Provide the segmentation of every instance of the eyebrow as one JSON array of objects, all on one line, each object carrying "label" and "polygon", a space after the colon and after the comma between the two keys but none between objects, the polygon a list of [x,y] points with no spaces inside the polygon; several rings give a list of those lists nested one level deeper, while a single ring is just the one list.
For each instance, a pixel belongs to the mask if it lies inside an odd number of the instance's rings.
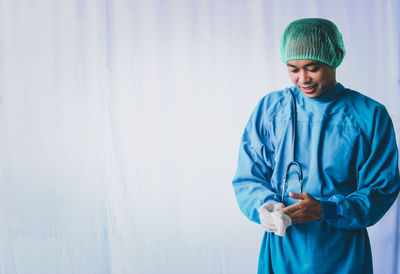
[{"label": "eyebrow", "polygon": [[[303,66],[304,67],[308,67],[318,65],[320,64],[320,62],[314,61],[309,63],[308,63]],[[287,66],[294,68],[298,68],[296,66],[288,63]]]}]

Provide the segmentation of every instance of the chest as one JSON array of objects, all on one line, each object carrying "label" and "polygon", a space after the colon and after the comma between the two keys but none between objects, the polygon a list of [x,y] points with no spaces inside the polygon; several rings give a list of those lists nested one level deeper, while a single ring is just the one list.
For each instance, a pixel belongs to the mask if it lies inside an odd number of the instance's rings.
[{"label": "chest", "polygon": [[282,180],[281,176],[287,164],[294,160],[298,161],[303,166],[304,176],[304,182],[308,192],[316,192],[320,193],[324,183],[331,186],[332,189],[341,189],[345,192],[351,192],[357,179],[357,171],[361,165],[366,153],[364,150],[362,134],[356,122],[352,116],[344,111],[338,112],[310,112],[303,109],[298,110],[295,126],[293,126],[293,115],[290,111],[283,112],[270,121],[268,129],[271,143],[273,147],[273,159],[277,181]]}]

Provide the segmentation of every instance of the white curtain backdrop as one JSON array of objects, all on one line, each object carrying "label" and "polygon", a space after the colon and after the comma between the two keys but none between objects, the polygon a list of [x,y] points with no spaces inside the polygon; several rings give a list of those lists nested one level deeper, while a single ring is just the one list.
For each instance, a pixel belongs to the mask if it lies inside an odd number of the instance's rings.
[{"label": "white curtain backdrop", "polygon": [[[199,274],[210,273],[243,274],[256,273],[262,229],[244,217],[237,206],[231,183],[236,168],[238,147],[243,128],[253,108],[265,93],[291,85],[285,67],[280,61],[279,44],[280,35],[288,23],[301,17],[322,17],[335,21],[343,35],[347,54],[337,73],[340,82],[383,103],[391,114],[400,142],[400,89],[399,85],[400,51],[400,4],[398,0],[313,1],[309,0],[141,0],[0,0],[0,273],[15,274],[77,273],[154,274],[166,273]],[[400,273],[399,243],[400,206],[397,201],[389,212],[370,232],[376,273]]]}]

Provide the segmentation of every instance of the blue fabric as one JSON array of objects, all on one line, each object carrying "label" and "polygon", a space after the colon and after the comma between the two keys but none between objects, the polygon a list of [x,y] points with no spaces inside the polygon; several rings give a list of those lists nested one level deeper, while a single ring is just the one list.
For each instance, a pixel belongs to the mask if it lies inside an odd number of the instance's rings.
[{"label": "blue fabric", "polygon": [[[307,98],[297,87],[291,87],[297,106],[297,139],[295,147],[297,161],[302,165],[304,173],[303,190],[322,202],[323,220],[292,225],[288,228],[285,238],[266,232],[263,239],[260,253],[258,273],[372,273],[372,262],[370,244],[366,228],[376,223],[390,207],[398,194],[400,183],[398,167],[398,154],[392,122],[384,106],[354,90],[345,89],[339,82],[336,87],[321,97],[313,99]],[[252,221],[260,223],[257,209],[264,201],[273,201],[280,202],[282,184],[286,166],[292,159],[292,118],[291,97],[288,89],[267,94],[260,102],[252,114],[246,127],[240,144],[238,168],[233,181],[233,185],[240,209]],[[299,192],[299,184],[295,175],[289,178],[284,200],[286,206],[298,202],[288,196],[289,192]]]}]

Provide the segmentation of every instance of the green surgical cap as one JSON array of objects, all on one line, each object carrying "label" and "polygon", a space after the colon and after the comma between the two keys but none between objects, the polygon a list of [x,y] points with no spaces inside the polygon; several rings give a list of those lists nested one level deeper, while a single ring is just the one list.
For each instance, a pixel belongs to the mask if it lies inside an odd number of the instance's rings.
[{"label": "green surgical cap", "polygon": [[307,18],[294,21],[287,26],[281,38],[281,59],[286,65],[288,61],[298,59],[309,59],[319,61],[335,68],[339,66],[341,63],[345,54],[345,49],[341,34],[335,24],[329,20],[317,18]]}]

